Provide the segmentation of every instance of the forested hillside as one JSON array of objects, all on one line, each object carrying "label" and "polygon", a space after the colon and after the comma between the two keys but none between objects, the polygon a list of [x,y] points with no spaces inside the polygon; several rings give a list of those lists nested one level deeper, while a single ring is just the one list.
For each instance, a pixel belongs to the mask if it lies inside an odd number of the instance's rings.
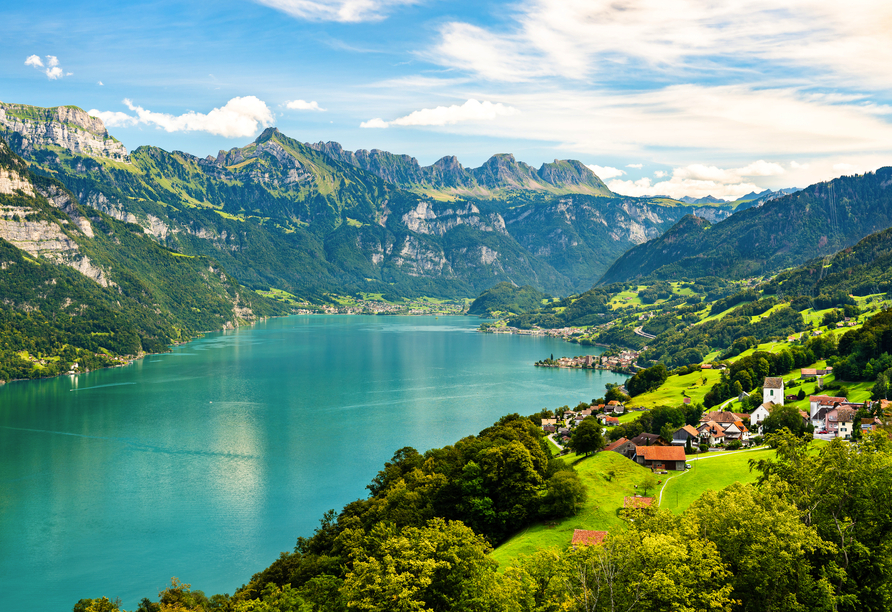
[{"label": "forested hillside", "polygon": [[814,185],[790,195],[766,203],[760,207],[743,210],[714,225],[692,218],[683,219],[677,226],[658,238],[632,248],[615,262],[598,282],[604,284],[644,277],[663,280],[718,275],[739,279],[748,276],[770,274],[819,256],[826,256],[853,245],[866,236],[892,226],[892,168],[888,167],[859,176],[847,176]]},{"label": "forested hillside", "polygon": [[189,339],[202,331],[230,327],[284,310],[240,286],[211,259],[174,252],[148,237],[138,225],[122,222],[79,204],[74,196],[54,180],[32,174],[25,163],[0,140],[0,176],[8,180],[0,191],[0,332],[0,379],[29,378],[65,373],[77,362],[79,371],[113,363],[113,357],[165,350],[173,342]]}]

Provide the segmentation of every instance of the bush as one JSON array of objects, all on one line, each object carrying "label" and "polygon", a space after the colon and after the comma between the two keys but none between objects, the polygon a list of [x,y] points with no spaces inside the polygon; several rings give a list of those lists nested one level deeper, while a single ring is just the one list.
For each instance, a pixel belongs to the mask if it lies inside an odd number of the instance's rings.
[{"label": "bush", "polygon": [[733,440],[727,444],[726,447],[729,450],[736,450],[740,449],[742,445],[740,440]]},{"label": "bush", "polygon": [[708,452],[709,450],[709,445],[705,443],[703,443],[699,445],[700,452]]}]

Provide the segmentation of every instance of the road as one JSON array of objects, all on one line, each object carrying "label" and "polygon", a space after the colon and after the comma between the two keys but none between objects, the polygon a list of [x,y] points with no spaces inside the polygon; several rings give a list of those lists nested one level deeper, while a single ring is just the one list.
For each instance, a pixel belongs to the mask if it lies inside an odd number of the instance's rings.
[{"label": "road", "polygon": [[656,338],[656,336],[645,332],[643,332],[642,326],[640,326],[634,329],[634,333],[647,339],[652,340]]}]

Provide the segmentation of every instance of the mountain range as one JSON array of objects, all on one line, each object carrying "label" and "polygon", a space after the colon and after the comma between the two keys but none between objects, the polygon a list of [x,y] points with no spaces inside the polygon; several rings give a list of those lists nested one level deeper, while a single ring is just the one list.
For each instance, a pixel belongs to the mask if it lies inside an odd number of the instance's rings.
[{"label": "mountain range", "polygon": [[180,253],[213,258],[239,282],[252,289],[276,288],[319,302],[329,293],[373,292],[394,296],[428,295],[450,297],[475,295],[501,281],[533,286],[558,294],[588,289],[627,248],[658,236],[686,214],[695,212],[716,222],[731,214],[730,208],[689,206],[668,199],[616,197],[579,161],[559,161],[534,169],[508,155],[496,155],[478,169],[465,169],[453,158],[444,158],[432,166],[422,167],[412,158],[379,151],[347,152],[334,143],[306,145],[269,127],[253,142],[206,158],[144,146],[128,153],[99,120],[74,107],[42,108],[0,102],[0,133],[37,173],[58,179],[84,204],[117,219],[139,225],[159,243]]},{"label": "mountain range", "polygon": [[719,276],[734,278],[771,274],[814,258],[827,256],[853,245],[866,236],[892,226],[892,166],[858,176],[847,176],[815,184],[791,194],[767,201],[761,205],[742,210],[717,223],[693,215],[683,218],[672,228],[657,238],[631,248],[612,264],[598,283],[606,284],[640,278],[664,280],[686,277]]}]

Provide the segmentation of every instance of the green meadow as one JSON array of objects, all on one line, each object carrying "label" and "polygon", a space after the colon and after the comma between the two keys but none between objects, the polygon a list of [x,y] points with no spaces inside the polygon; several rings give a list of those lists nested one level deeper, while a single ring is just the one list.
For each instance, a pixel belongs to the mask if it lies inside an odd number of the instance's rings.
[{"label": "green meadow", "polygon": [[[625,523],[620,514],[625,496],[644,495],[643,480],[651,471],[614,452],[601,452],[593,456],[580,459],[571,454],[564,460],[573,462],[587,490],[588,500],[575,516],[536,524],[520,532],[497,548],[492,555],[504,569],[519,555],[528,555],[544,548],[565,548],[569,546],[575,529],[610,531],[625,528]],[[661,506],[679,514],[705,491],[722,489],[735,482],[753,482],[756,476],[749,471],[748,461],[774,455],[771,449],[725,453],[708,453],[697,459],[691,457],[687,460],[694,467],[686,472],[673,472],[655,477],[663,482],[656,489],[647,491],[647,496],[659,498],[661,489],[665,489]],[[611,470],[615,474],[608,479]]]}]

